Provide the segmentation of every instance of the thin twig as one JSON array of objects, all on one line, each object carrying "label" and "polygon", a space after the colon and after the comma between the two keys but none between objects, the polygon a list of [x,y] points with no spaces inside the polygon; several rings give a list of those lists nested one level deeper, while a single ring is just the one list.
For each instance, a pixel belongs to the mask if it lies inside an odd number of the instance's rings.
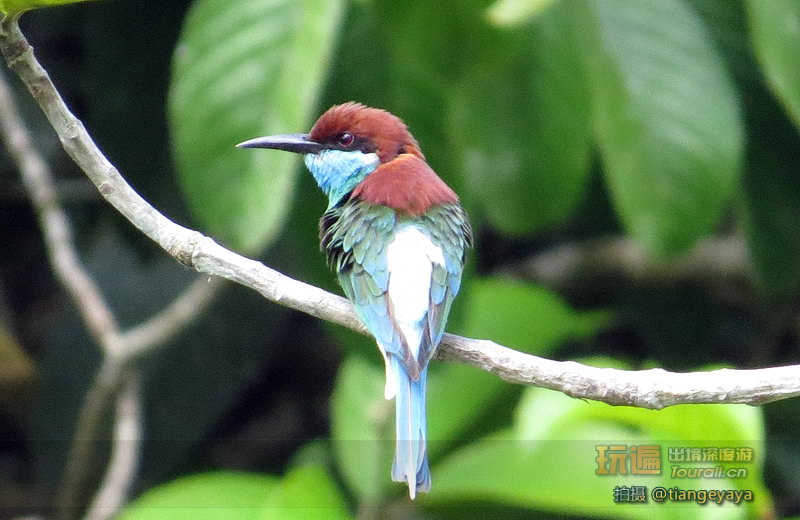
[{"label": "thin twig", "polygon": [[[94,182],[101,194],[133,224],[179,261],[202,272],[231,280],[256,290],[269,300],[366,334],[347,300],[286,276],[257,262],[225,249],[206,236],[172,222],[153,208],[132,189],[97,147],[82,125],[67,108],[15,23],[10,23],[0,42],[0,47],[10,66],[22,79],[49,119],[67,152]],[[738,403],[759,404],[800,395],[800,365],[754,370],[722,370],[684,374],[672,373],[663,370],[629,371],[590,367],[573,362],[557,362],[518,352],[490,341],[469,339],[447,334],[442,340],[439,358],[466,363],[494,373],[510,382],[535,385],[561,391],[571,396],[602,401],[612,404],[637,406],[655,409],[682,403]]]},{"label": "thin twig", "polygon": [[139,373],[131,373],[126,376],[127,381],[119,395],[116,409],[115,430],[111,455],[104,479],[85,517],[88,520],[107,520],[113,517],[125,504],[138,467],[142,438],[141,386]]},{"label": "thin twig", "polygon": [[622,280],[650,285],[673,285],[679,282],[696,281],[711,285],[738,283],[750,285],[754,277],[754,269],[749,260],[745,240],[741,235],[733,235],[707,238],[700,241],[683,255],[670,260],[654,261],[641,245],[628,238],[618,237],[592,240],[580,243],[561,244],[547,251],[539,252],[527,260],[505,268],[501,272],[535,281],[561,292],[579,287],[596,286],[597,282],[606,283]]},{"label": "thin twig", "polygon": [[65,466],[64,472],[56,498],[57,517],[64,520],[76,517],[81,504],[84,481],[92,465],[96,447],[96,438],[106,412],[121,384],[122,368],[114,357],[106,357],[83,401]]},{"label": "thin twig", "polygon": [[78,259],[68,219],[59,205],[48,167],[30,141],[29,135],[18,115],[7,82],[0,79],[0,125],[7,150],[17,165],[38,217],[49,259],[60,282],[77,306],[85,323],[97,343],[104,347],[114,348],[119,340],[120,331],[112,312],[91,277]]},{"label": "thin twig", "polygon": [[219,278],[210,278],[206,276],[199,276],[186,288],[165,308],[145,322],[123,333],[124,354],[126,361],[140,357],[155,348],[161,345],[171,338],[189,322],[196,318],[206,307],[222,285],[223,280]]},{"label": "thin twig", "polygon": [[17,21],[7,18],[2,23],[0,30],[0,48],[9,66],[21,78],[33,97],[37,101],[56,132],[66,152],[87,175],[99,190],[102,196],[144,233],[181,262],[191,264],[191,257],[181,256],[186,253],[185,242],[204,238],[199,233],[183,228],[176,237],[176,226],[146,202],[124,180],[116,169],[98,149],[88,134],[82,122],[71,113],[55,88],[48,74],[34,56],[32,48],[20,31]]},{"label": "thin twig", "polygon": [[[70,518],[78,512],[83,483],[89,469],[93,445],[101,422],[109,405],[121,384],[121,378],[125,367],[143,354],[164,343],[205,308],[219,287],[219,280],[208,282],[207,277],[200,277],[188,287],[167,307],[147,321],[128,331],[121,331],[110,308],[88,272],[79,260],[68,219],[60,204],[50,169],[32,144],[28,132],[20,118],[4,76],[0,73],[0,128],[7,149],[17,165],[39,220],[48,256],[56,276],[78,308],[87,327],[104,354],[103,363],[84,399],[57,499],[58,511],[62,518]],[[26,47],[28,42],[10,36],[22,37],[15,20],[5,19],[0,23],[0,38],[5,56],[9,56],[6,44]],[[130,481],[124,485],[129,486],[136,475],[131,472],[126,474]]]},{"label": "thin twig", "polygon": [[[0,76],[0,125],[7,150],[17,165],[39,220],[48,256],[56,276],[77,307],[92,336],[104,352],[107,360],[120,350],[121,332],[110,308],[89,274],[79,261],[68,220],[59,203],[49,168],[31,143],[28,132],[18,115],[9,87],[3,76]],[[84,399],[64,475],[57,499],[60,514],[67,518],[77,509],[81,483],[91,456],[91,445],[103,413],[116,388],[115,380],[119,363],[115,360],[104,365]]]}]

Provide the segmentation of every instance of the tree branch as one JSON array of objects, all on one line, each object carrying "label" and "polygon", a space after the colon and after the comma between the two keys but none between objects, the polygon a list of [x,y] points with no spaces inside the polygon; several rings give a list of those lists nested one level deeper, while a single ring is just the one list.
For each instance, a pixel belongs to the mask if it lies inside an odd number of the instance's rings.
[{"label": "tree branch", "polygon": [[80,263],[77,254],[68,220],[59,204],[48,167],[31,143],[29,135],[17,113],[7,83],[0,79],[0,126],[7,150],[19,168],[22,179],[38,217],[43,234],[47,253],[55,274],[76,305],[92,336],[104,348],[115,349],[119,341],[120,330],[108,305],[92,279]]},{"label": "tree branch", "polygon": [[223,280],[219,278],[209,278],[205,276],[199,276],[186,288],[166,307],[146,321],[124,332],[122,337],[124,357],[126,362],[140,357],[166,342],[188,323],[194,319],[209,303],[222,285]]},{"label": "tree branch", "polygon": [[656,262],[651,259],[642,246],[628,238],[618,237],[559,245],[515,265],[504,268],[503,272],[537,282],[562,292],[599,283],[616,284],[621,280],[649,285],[672,286],[679,282],[696,281],[715,286],[739,283],[745,285],[752,283],[754,269],[749,260],[745,240],[740,234],[720,237],[709,237],[700,241],[691,249],[677,258]]},{"label": "tree branch", "polygon": [[[4,76],[0,73],[0,128],[7,150],[17,165],[24,184],[38,217],[50,263],[57,278],[77,307],[92,336],[103,351],[103,363],[84,399],[57,500],[61,518],[69,518],[77,512],[83,483],[94,449],[93,443],[105,412],[121,385],[126,366],[148,351],[164,343],[203,310],[221,285],[219,279],[208,281],[206,277],[199,277],[168,306],[147,321],[128,331],[121,331],[112,311],[88,272],[79,260],[68,219],[61,206],[50,169],[32,144],[28,132],[20,118]],[[0,47],[7,58],[17,49],[32,56],[30,47],[21,35],[15,20],[7,18],[0,22]],[[133,469],[127,472],[114,467],[114,462],[124,466],[125,455],[114,452],[108,477],[115,480],[101,491],[94,504],[107,502],[114,489],[128,488],[135,476]],[[40,81],[51,101],[63,104],[53,86],[37,62]],[[118,422],[117,429],[126,426]],[[122,476],[130,480],[121,483]],[[131,400],[123,394],[122,399]]]},{"label": "tree branch", "polygon": [[[158,212],[136,193],[102,154],[79,121],[70,113],[15,23],[10,23],[0,42],[0,47],[10,66],[22,79],[49,119],[67,152],[86,173],[104,197],[139,229],[179,261],[202,272],[231,280],[256,290],[267,299],[366,334],[350,304],[345,299],[281,274],[256,261],[245,258],[220,246],[210,238],[174,223]],[[443,338],[439,351],[439,358],[470,364],[496,374],[509,382],[535,385],[563,392],[574,397],[597,400],[617,405],[629,405],[656,409],[683,403],[740,403],[759,404],[800,395],[800,366],[793,366],[753,370],[722,370],[681,374],[662,370],[630,371],[590,367],[574,362],[553,361],[518,352],[489,341],[464,338],[448,334]]]},{"label": "tree branch", "polygon": [[127,381],[118,398],[116,410],[115,427],[111,457],[103,482],[92,503],[86,516],[86,520],[107,520],[113,517],[125,504],[138,467],[141,448],[142,433],[141,386],[139,373],[135,373],[127,375]]},{"label": "tree branch", "polygon": [[681,404],[721,404],[740,403],[758,405],[800,395],[800,365],[742,370],[724,369],[684,373],[669,372],[659,368],[635,371],[593,367],[570,361],[554,361],[515,351],[487,340],[474,340],[447,334],[442,342],[448,346],[439,352],[440,359],[464,362],[496,374],[503,379],[513,383],[528,384],[559,391],[576,398],[597,400],[614,405],[624,405],[655,409]]},{"label": "tree branch", "polygon": [[103,363],[87,393],[84,397],[74,434],[69,450],[55,502],[57,507],[57,518],[65,520],[75,517],[79,510],[82,494],[82,488],[96,451],[95,439],[106,411],[121,386],[122,368],[114,357],[104,357]]}]

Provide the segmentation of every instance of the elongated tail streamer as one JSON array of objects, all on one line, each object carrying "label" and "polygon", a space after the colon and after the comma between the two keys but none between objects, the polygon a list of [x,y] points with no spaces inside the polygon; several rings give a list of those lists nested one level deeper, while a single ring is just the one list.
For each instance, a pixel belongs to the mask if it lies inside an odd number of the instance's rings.
[{"label": "elongated tail streamer", "polygon": [[426,402],[425,398],[426,390],[427,366],[423,369],[417,381],[412,381],[407,374],[402,362],[395,356],[390,356],[397,387],[396,402],[396,448],[392,471],[392,477],[394,481],[407,482],[409,487],[409,495],[413,499],[417,492],[426,492],[430,490],[431,480],[426,447]]}]

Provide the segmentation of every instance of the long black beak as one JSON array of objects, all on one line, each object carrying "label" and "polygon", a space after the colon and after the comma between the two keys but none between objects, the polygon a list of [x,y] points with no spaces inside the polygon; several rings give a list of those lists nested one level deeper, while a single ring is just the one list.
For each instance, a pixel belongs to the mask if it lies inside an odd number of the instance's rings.
[{"label": "long black beak", "polygon": [[236,145],[237,148],[258,148],[275,149],[304,154],[312,153],[316,153],[322,150],[323,146],[319,143],[310,140],[307,134],[284,134],[254,138],[243,142]]}]

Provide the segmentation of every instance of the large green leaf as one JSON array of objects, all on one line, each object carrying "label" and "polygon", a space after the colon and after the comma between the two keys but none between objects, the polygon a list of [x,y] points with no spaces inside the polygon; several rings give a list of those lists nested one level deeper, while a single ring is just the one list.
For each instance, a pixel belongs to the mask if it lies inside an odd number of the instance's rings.
[{"label": "large green leaf", "polygon": [[766,2],[759,0],[748,0],[747,4],[753,43],[757,55],[765,72],[770,85],[793,119],[796,126],[800,129],[800,3],[795,0],[771,0]]},{"label": "large green leaf", "polygon": [[[449,363],[445,364],[433,361],[428,378],[427,402],[428,450],[432,463],[458,445],[470,440],[470,435],[483,422],[507,420],[517,395],[515,387],[501,380],[495,375],[471,366]],[[500,406],[499,400],[509,400],[510,404],[504,407]],[[500,415],[505,412],[505,417]]]},{"label": "large green leaf", "polygon": [[304,131],[309,123],[324,76],[328,57],[340,16],[341,3],[335,0],[248,0],[244,3],[222,0],[198,0],[189,14],[176,50],[169,101],[169,113],[177,163],[183,188],[190,206],[199,221],[214,236],[243,251],[254,251],[266,245],[279,231],[291,200],[296,157],[290,153],[234,149],[235,144],[248,138],[266,134]]},{"label": "large green leaf", "polygon": [[[749,90],[754,84],[762,82],[753,52],[747,26],[747,14],[744,0],[734,0],[722,2],[715,0],[686,0],[688,5],[696,12],[712,39],[715,47],[725,62],[730,73],[735,82],[745,109],[749,101]],[[745,117],[748,124],[751,122]]]},{"label": "large green leaf", "polygon": [[345,520],[351,517],[347,511],[345,503],[340,491],[326,470],[320,466],[300,466],[287,473],[277,486],[273,487],[267,498],[262,504],[261,520],[297,520],[312,518],[326,520]]},{"label": "large green leaf", "polygon": [[420,145],[430,165],[454,190],[462,195],[462,202],[469,203],[463,199],[464,177],[451,149],[447,112],[454,84],[460,80],[460,72],[485,42],[476,40],[475,34],[478,26],[475,22],[482,13],[473,0],[452,0],[448,2],[434,2],[426,0],[409,0],[404,2],[390,1],[371,2],[377,26],[377,40],[374,44],[380,49],[386,48],[385,54],[379,62],[369,64],[382,79],[384,71],[388,71],[388,108],[405,120]]},{"label": "large green leaf", "polygon": [[[330,78],[325,97],[330,105],[349,100],[358,101],[370,106],[395,110],[391,103],[391,88],[397,84],[391,76],[390,64],[387,59],[390,52],[390,38],[382,28],[378,10],[373,2],[355,1],[349,2],[342,24],[336,50],[333,55],[331,70],[337,71]],[[398,116],[407,117],[404,113],[397,112]]]},{"label": "large green leaf", "polygon": [[[770,81],[778,96],[771,95],[757,64],[754,54],[760,46],[756,44],[754,50],[748,34],[748,5],[745,1],[691,0],[692,7],[700,14],[737,81],[747,119],[747,163],[743,179],[744,227],[747,232],[750,254],[754,262],[760,286],[773,295],[791,295],[800,284],[800,225],[800,180],[797,175],[797,165],[800,161],[800,136],[789,118],[797,113],[778,103],[785,97],[778,92],[776,81]],[[765,41],[776,38],[775,46],[765,45],[762,51],[767,54],[761,60],[765,65],[769,58],[775,59],[774,70],[767,67],[767,75],[784,73],[794,64],[779,61],[789,53],[798,51],[793,47],[782,47],[786,34],[763,33],[757,37],[756,12],[765,11],[766,18],[760,22],[789,23],[794,2],[786,9],[786,19],[777,21],[769,17],[773,8],[780,8],[780,2],[753,2],[750,10],[751,26],[755,39]],[[784,86],[790,84],[796,77],[781,77]],[[799,84],[795,83],[795,95]]]},{"label": "large green leaf", "polygon": [[159,520],[163,519],[178,520],[202,520],[206,519],[233,520],[256,520],[260,517],[262,504],[277,483],[277,478],[262,475],[231,472],[216,472],[195,475],[181,478],[150,490],[127,506],[119,516],[120,520]]},{"label": "large green leaf", "polygon": [[[436,475],[436,495],[427,499],[432,503],[467,500],[482,500],[588,516],[611,516],[623,518],[685,518],[688,513],[694,518],[746,518],[770,508],[769,496],[763,484],[761,469],[765,453],[763,425],[760,410],[743,405],[685,405],[656,411],[627,407],[613,407],[602,403],[577,400],[560,393],[542,389],[531,388],[526,390],[518,409],[515,427],[466,447],[433,468]],[[747,477],[739,479],[672,479],[668,447],[744,447],[753,449],[754,461],[724,466],[747,468]],[[755,500],[742,506],[709,509],[692,504],[653,504],[627,505],[613,503],[613,488],[618,485],[644,485],[651,489],[656,486],[677,486],[684,489],[729,489],[752,490]],[[656,444],[661,447],[662,470],[660,475],[597,475],[596,446],[610,443],[631,446]]]},{"label": "large green leaf", "polygon": [[[627,483],[619,478],[601,478],[595,475],[594,451],[576,449],[590,444],[565,441],[561,443],[545,442],[537,444],[519,442],[513,438],[513,430],[505,430],[493,436],[471,444],[433,468],[435,477],[433,493],[423,498],[423,505],[436,505],[474,501],[488,502],[577,515],[581,517],[670,519],[686,518],[669,508],[613,507],[613,487]],[[570,433],[584,437],[594,435],[615,439],[627,434],[626,429],[610,424],[578,426]],[[632,443],[645,442],[645,437],[628,435],[627,439]],[[656,484],[655,479],[648,479],[647,486]]]},{"label": "large green leaf", "polygon": [[[550,355],[566,341],[590,337],[609,323],[610,317],[606,312],[581,312],[573,310],[559,297],[547,289],[511,280],[485,278],[469,281],[459,296],[462,311],[449,330],[468,337],[487,338],[515,349],[542,356]],[[515,389],[494,375],[469,366],[433,363],[428,381],[428,429],[431,455],[435,458],[456,443],[461,441],[464,434],[474,430],[479,421],[503,421],[498,415],[503,412],[504,402],[516,396]],[[507,404],[504,411],[511,410]]]},{"label": "large green leaf", "polygon": [[589,171],[589,101],[581,73],[580,60],[565,3],[552,7],[538,17],[534,23],[511,35],[497,31],[486,37],[487,46],[476,58],[474,68],[456,91],[451,130],[454,141],[461,145],[461,165],[469,181],[464,188],[471,191],[470,198],[479,202],[493,226],[508,234],[524,234],[558,222],[566,217],[579,200],[584,191]]},{"label": "large green leaf", "polygon": [[512,26],[527,21],[541,13],[549,7],[555,0],[497,0],[487,11],[487,17],[492,23],[503,26]]},{"label": "large green leaf", "polygon": [[683,250],[712,229],[730,200],[737,183],[742,155],[742,124],[738,101],[726,71],[697,15],[681,1],[643,0],[635,3],[622,0],[587,0],[570,4],[577,15],[592,95],[594,130],[602,155],[606,177],[616,209],[630,233],[655,254],[669,254]]},{"label": "large green leaf", "polygon": [[83,2],[88,0],[0,0],[0,13],[7,15],[15,15],[29,10],[38,8],[62,5],[66,4]]},{"label": "large green leaf", "polygon": [[[680,405],[657,411],[625,406],[611,406],[601,402],[576,400],[561,393],[532,388],[527,390],[518,410],[514,437],[525,442],[532,440],[550,441],[550,446],[566,448],[567,452],[576,448],[575,443],[559,443],[563,439],[583,440],[583,455],[594,461],[594,442],[617,441],[631,445],[637,442],[661,445],[662,453],[662,478],[666,486],[752,490],[756,498],[750,506],[765,507],[770,506],[770,499],[763,483],[762,467],[766,456],[762,410],[746,405]],[[751,448],[754,456],[751,462],[723,465],[747,468],[747,477],[732,479],[697,479],[694,486],[687,485],[687,479],[671,478],[668,460],[668,447],[678,448],[683,447]],[[593,432],[591,428],[612,422],[623,430],[617,437],[605,437]],[[585,437],[574,433],[585,427],[588,433]],[[596,480],[586,484],[592,488],[598,488]],[[678,464],[689,468],[698,464]],[[600,485],[600,489],[612,489]]]},{"label": "large green leaf", "polygon": [[332,434],[334,453],[343,477],[362,502],[375,503],[391,481],[390,471],[394,446],[394,403],[384,399],[384,370],[357,356],[349,356],[340,368],[332,399]]},{"label": "large green leaf", "polygon": [[548,289],[517,281],[498,278],[485,278],[471,281],[465,285],[465,315],[463,319],[464,326],[453,331],[466,336],[476,338],[486,338],[514,349],[538,355],[548,355],[565,340],[589,337],[610,322],[609,314],[601,311],[579,312],[572,309],[559,296]]}]

